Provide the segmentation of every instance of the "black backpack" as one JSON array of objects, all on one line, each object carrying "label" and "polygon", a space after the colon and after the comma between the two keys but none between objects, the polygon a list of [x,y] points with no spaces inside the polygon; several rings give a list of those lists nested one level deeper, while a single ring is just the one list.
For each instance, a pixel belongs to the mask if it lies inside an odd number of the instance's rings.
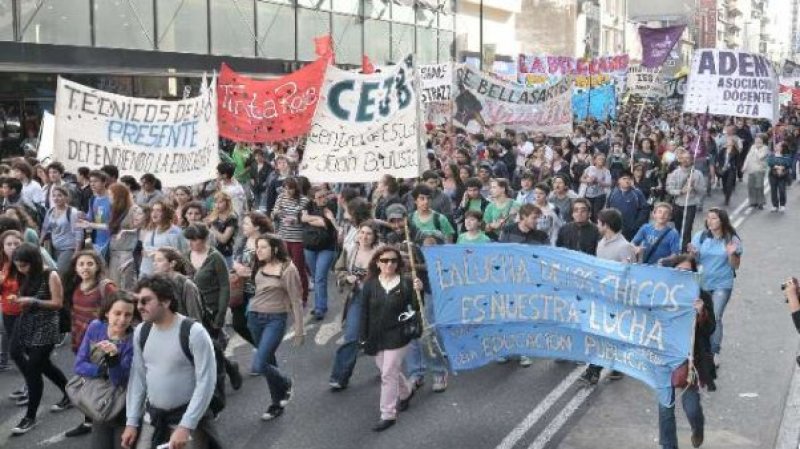
[{"label": "black backpack", "polygon": [[[220,346],[215,342],[213,342],[214,353],[216,364],[217,380],[209,408],[215,418],[226,406],[225,384],[225,375],[224,368],[225,358],[224,353]],[[185,318],[181,321],[179,335],[181,348],[184,354],[194,367],[194,358],[190,347],[189,340],[191,328],[196,322],[190,318]],[[143,351],[153,325],[151,322],[143,322],[139,337],[139,346],[141,351]]]}]

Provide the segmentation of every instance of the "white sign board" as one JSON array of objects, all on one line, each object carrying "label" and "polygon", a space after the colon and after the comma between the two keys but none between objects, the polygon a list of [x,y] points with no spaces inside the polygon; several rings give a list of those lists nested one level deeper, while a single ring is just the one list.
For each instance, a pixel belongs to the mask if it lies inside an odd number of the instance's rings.
[{"label": "white sign board", "polygon": [[659,98],[665,96],[665,86],[659,69],[652,69],[639,66],[633,66],[628,69],[627,84],[628,92],[633,95],[650,98]]},{"label": "white sign board", "polygon": [[403,61],[383,72],[366,75],[340,70],[332,65],[328,67],[317,108],[307,140],[306,147],[300,167],[300,175],[307,177],[311,182],[346,182],[350,183],[377,182],[384,174],[390,174],[398,178],[415,178],[420,174],[419,131],[417,124],[417,100],[413,84],[413,58],[410,54]]},{"label": "white sign board", "polygon": [[423,65],[418,66],[418,71],[420,83],[420,101],[425,104],[433,102],[448,102],[451,98],[452,83],[453,77],[452,64],[448,63],[443,64]]},{"label": "white sign board", "polygon": [[44,110],[42,121],[38,147],[37,152],[37,159],[40,161],[45,161],[48,159],[53,157],[54,147],[55,119],[54,115]]},{"label": "white sign board", "polygon": [[750,118],[760,118],[776,121],[778,117],[778,81],[771,63],[766,57],[756,54],[734,50],[702,49],[695,52],[688,78],[686,93],[683,108],[684,112],[703,113],[707,111],[711,114]]},{"label": "white sign board", "polygon": [[128,97],[91,88],[59,77],[55,113],[54,159],[63,163],[68,171],[76,172],[78,168],[84,166],[94,169],[110,164],[117,166],[121,175],[131,175],[137,179],[146,173],[151,173],[161,180],[163,187],[197,184],[214,178],[219,161],[216,88],[213,81],[210,86],[204,83],[200,96],[177,101],[168,101]]}]

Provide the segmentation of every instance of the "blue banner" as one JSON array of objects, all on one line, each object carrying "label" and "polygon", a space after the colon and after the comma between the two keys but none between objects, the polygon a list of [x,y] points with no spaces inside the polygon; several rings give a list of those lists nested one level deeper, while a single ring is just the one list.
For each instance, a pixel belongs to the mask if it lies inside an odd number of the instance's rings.
[{"label": "blue banner", "polygon": [[616,89],[614,83],[609,83],[602,86],[592,88],[588,90],[582,89],[574,89],[572,98],[573,104],[573,113],[576,120],[581,121],[587,119],[587,114],[598,120],[603,121],[616,118]]},{"label": "blue banner", "polygon": [[566,359],[591,363],[620,371],[642,381],[657,390],[662,403],[669,404],[672,371],[689,358],[694,315],[693,302],[700,296],[696,274],[655,266],[623,264],[560,248],[493,243],[467,246],[452,245],[423,247],[432,293],[433,325],[448,357],[451,369],[457,371],[473,369],[511,355]]}]

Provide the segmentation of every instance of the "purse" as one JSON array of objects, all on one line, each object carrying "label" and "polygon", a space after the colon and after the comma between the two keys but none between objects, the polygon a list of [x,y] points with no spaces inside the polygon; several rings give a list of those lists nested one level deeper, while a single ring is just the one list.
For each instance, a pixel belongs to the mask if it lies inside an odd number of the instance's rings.
[{"label": "purse", "polygon": [[684,362],[677,368],[672,372],[671,377],[671,383],[674,388],[679,388],[686,389],[689,385],[689,367],[688,362]]},{"label": "purse", "polygon": [[230,277],[231,281],[230,284],[230,288],[229,307],[233,308],[242,306],[244,303],[244,287],[245,279],[233,273]]},{"label": "purse", "polygon": [[75,376],[66,384],[66,392],[73,405],[95,422],[110,422],[118,418],[125,409],[126,399],[126,386],[116,386],[107,378],[92,378],[80,376]]}]

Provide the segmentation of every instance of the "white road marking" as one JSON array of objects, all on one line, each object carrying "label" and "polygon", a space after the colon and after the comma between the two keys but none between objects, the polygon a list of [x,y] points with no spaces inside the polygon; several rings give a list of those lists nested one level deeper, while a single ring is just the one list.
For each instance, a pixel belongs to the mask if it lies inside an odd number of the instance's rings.
[{"label": "white road marking", "polygon": [[46,446],[62,442],[66,439],[66,437],[64,432],[61,433],[56,435],[52,437],[42,441],[37,444],[39,446]]},{"label": "white road marking", "polygon": [[587,368],[582,365],[577,367],[552,390],[504,439],[495,449],[512,449],[516,444],[553,406],[566,392]]},{"label": "white road marking", "polygon": [[[308,335],[310,331],[317,327],[319,325],[315,324],[307,324],[304,328],[305,334]],[[285,335],[281,341],[285,341],[289,340],[294,337],[295,333],[293,329],[287,333]]]},{"label": "white road marking", "polygon": [[341,316],[336,316],[331,322],[325,323],[321,325],[318,331],[315,336],[314,340],[317,345],[324,346],[334,337],[342,330],[341,325]]},{"label": "white road marking", "polygon": [[571,417],[580,407],[583,403],[596,388],[596,386],[581,389],[537,437],[535,441],[527,449],[544,449],[548,445],[550,441]]}]

